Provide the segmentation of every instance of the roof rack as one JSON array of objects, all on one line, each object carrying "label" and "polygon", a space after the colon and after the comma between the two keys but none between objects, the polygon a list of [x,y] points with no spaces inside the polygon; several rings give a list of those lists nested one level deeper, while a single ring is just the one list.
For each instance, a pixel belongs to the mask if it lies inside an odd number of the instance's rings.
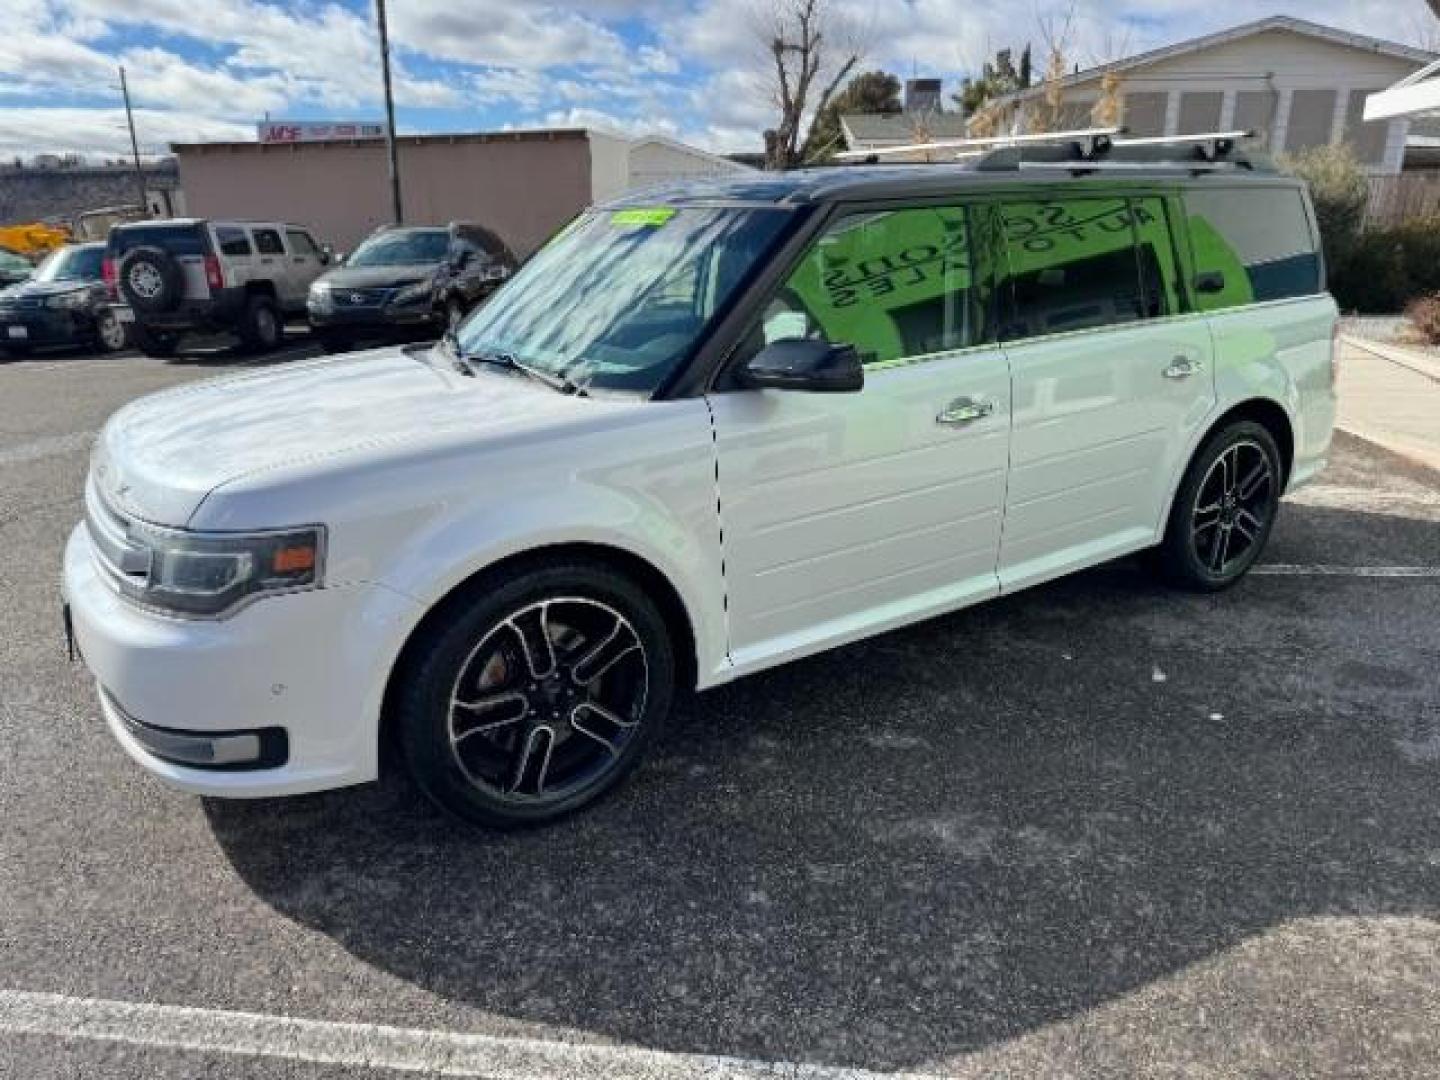
[{"label": "roof rack", "polygon": [[950,160],[965,160],[975,171],[1057,171],[1079,175],[1103,171],[1126,172],[1173,170],[1196,174],[1231,171],[1274,172],[1273,166],[1261,152],[1239,150],[1239,141],[1255,136],[1249,130],[1229,130],[1178,136],[1124,137],[1125,128],[1090,128],[1059,132],[936,141],[870,150],[845,151],[835,156],[841,160],[874,163],[887,155],[944,153]]},{"label": "roof rack", "polygon": [[863,150],[846,150],[834,155],[837,160],[874,163],[885,157],[905,154],[955,151],[954,158],[974,156],[974,152],[1018,146],[1069,143],[1085,143],[1087,152],[1096,152],[1108,146],[1113,137],[1123,133],[1126,129],[1119,127],[1104,127],[1045,133],[942,140]]}]

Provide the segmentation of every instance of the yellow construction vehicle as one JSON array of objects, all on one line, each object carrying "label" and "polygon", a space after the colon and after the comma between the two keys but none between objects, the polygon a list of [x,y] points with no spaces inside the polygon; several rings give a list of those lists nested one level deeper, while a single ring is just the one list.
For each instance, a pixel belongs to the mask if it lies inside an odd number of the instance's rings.
[{"label": "yellow construction vehicle", "polygon": [[71,230],[66,227],[36,222],[22,225],[0,226],[0,247],[35,261],[58,247],[70,241],[72,237]]}]

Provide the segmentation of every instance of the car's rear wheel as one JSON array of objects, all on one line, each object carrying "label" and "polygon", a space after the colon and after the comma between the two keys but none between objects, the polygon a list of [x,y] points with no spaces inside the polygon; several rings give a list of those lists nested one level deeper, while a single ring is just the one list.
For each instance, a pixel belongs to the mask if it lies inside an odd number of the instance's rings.
[{"label": "car's rear wheel", "polygon": [[270,351],[278,347],[283,335],[283,327],[277,307],[271,298],[261,295],[253,295],[247,298],[239,327],[241,342],[250,351]]},{"label": "car's rear wheel", "polygon": [[1163,544],[1158,553],[1161,570],[1176,584],[1202,591],[1214,591],[1231,586],[1249,570],[1264,549],[1277,516],[1283,485],[1283,465],[1275,440],[1265,427],[1253,421],[1238,421],[1209,438],[1194,457],[1176,495]]},{"label": "car's rear wheel", "polygon": [[113,310],[104,310],[96,317],[96,339],[103,350],[109,352],[119,351],[125,348],[129,342],[129,336],[125,324],[118,319]]},{"label": "car's rear wheel", "polygon": [[143,355],[154,358],[168,358],[174,356],[179,346],[180,336],[177,332],[151,329],[138,322],[133,325],[131,333],[133,342]]},{"label": "car's rear wheel", "polygon": [[419,787],[440,806],[474,823],[505,828],[549,822],[593,801],[625,779],[653,742],[669,711],[676,676],[674,651],[663,617],[648,596],[629,579],[599,564],[561,561],[536,563],[526,570],[479,581],[408,650],[412,660],[402,672],[396,719],[406,762]]}]

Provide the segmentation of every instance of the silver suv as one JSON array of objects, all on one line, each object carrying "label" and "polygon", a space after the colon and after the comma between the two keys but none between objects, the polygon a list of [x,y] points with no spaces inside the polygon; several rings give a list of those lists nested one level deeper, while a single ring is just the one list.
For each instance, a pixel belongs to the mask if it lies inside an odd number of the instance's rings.
[{"label": "silver suv", "polygon": [[285,223],[187,219],[119,224],[110,231],[104,266],[105,278],[134,315],[133,340],[140,350],[149,356],[171,356],[185,333],[234,332],[245,347],[258,351],[273,349],[281,342],[285,316],[303,315],[309,288],[331,259],[305,228]]}]

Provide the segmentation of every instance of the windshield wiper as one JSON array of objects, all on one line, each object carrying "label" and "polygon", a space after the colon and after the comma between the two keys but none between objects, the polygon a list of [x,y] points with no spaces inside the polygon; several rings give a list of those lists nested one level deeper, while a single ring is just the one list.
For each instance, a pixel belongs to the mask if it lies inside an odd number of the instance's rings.
[{"label": "windshield wiper", "polygon": [[473,377],[475,364],[486,364],[519,373],[552,389],[568,395],[588,396],[584,388],[576,384],[563,374],[556,375],[521,361],[511,353],[500,350],[483,350],[467,353],[461,351],[458,342],[453,332],[447,331],[441,342],[453,357],[454,366],[463,374]]}]

